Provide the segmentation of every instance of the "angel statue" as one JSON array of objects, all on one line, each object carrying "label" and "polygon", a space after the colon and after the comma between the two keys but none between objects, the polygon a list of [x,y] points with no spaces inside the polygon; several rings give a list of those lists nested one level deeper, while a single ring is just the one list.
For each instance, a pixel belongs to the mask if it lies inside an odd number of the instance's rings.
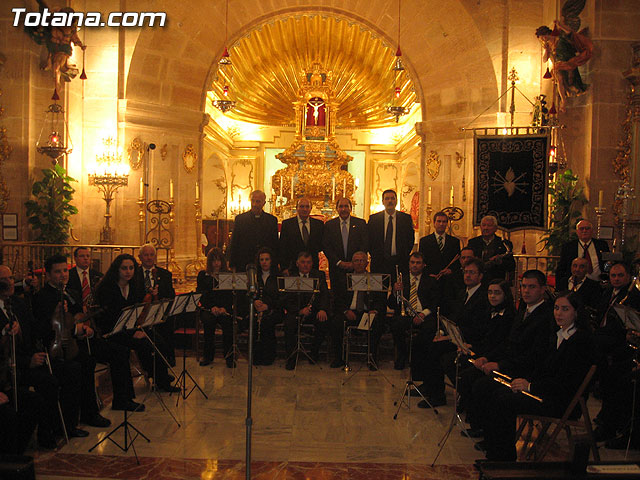
[{"label": "angel statue", "polygon": [[579,31],[580,23],[579,15],[585,6],[586,0],[567,0],[564,4],[561,11],[562,21],[555,20],[553,30],[546,26],[539,27],[536,31],[536,35],[543,44],[544,52],[543,61],[552,60],[554,77],[557,83],[559,96],[559,110],[564,112],[564,103],[568,97],[580,95],[586,91],[587,87],[583,82],[577,67],[585,64],[593,55],[593,43],[588,37],[588,27]]},{"label": "angel statue", "polygon": [[[77,20],[74,18],[70,25],[58,26],[51,26],[25,27],[26,32],[33,38],[35,42],[47,48],[42,51],[40,65],[41,69],[54,71],[53,72],[57,88],[61,85],[61,80],[69,82],[76,77],[79,72],[77,66],[71,62],[70,58],[73,52],[73,46],[78,44],[84,51],[86,47],[80,39],[77,33]],[[60,9],[50,9],[43,0],[36,0],[41,14],[45,8],[52,12],[58,11],[68,13],[74,13],[73,9],[69,7],[64,7]]]}]

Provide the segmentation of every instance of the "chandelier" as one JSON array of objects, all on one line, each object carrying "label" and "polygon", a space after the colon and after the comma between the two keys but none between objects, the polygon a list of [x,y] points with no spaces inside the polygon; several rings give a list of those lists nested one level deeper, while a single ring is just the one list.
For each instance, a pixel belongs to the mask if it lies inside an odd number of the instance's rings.
[{"label": "chandelier", "polygon": [[387,112],[394,116],[397,124],[400,117],[409,113],[410,112],[410,108],[402,106],[400,98],[402,90],[401,83],[402,73],[405,69],[402,60],[402,54],[400,46],[400,24],[401,0],[398,0],[398,36],[396,56],[392,70],[394,74],[394,87],[391,102],[386,108]]},{"label": "chandelier", "polygon": [[36,151],[51,158],[53,164],[56,164],[59,158],[64,155],[71,153],[73,149],[73,145],[69,136],[68,139],[68,145],[65,144],[65,133],[68,132],[68,125],[65,116],[65,112],[62,106],[57,103],[59,97],[55,89],[51,99],[55,102],[48,106],[41,131],[36,144]]},{"label": "chandelier", "polygon": [[228,36],[228,0],[226,1],[225,24],[225,44],[224,51],[221,58],[218,63],[218,79],[222,84],[222,92],[221,97],[212,101],[213,106],[219,109],[224,115],[226,113],[235,107],[236,103],[232,98],[230,94],[230,85],[233,72],[233,67],[228,50],[227,44]]}]

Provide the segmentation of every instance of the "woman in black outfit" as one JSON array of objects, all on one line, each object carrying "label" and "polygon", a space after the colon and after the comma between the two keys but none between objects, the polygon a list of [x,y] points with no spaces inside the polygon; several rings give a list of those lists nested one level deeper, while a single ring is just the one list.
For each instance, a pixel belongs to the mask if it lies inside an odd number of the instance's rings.
[{"label": "woman in black outfit", "polygon": [[280,305],[277,280],[278,274],[277,266],[273,260],[273,251],[267,247],[263,247],[256,253],[256,263],[258,267],[258,294],[254,303],[256,318],[260,319],[259,325],[254,326],[255,347],[254,352],[254,365],[272,365],[276,356],[276,344],[275,327],[276,323],[282,322],[282,313]]},{"label": "woman in black outfit", "polygon": [[[99,305],[104,310],[104,314],[98,319],[98,326],[103,334],[111,332],[117,321],[123,309],[142,301],[141,294],[136,289],[134,281],[135,273],[138,267],[135,258],[129,254],[121,254],[115,258],[105,275],[96,288],[96,298]],[[141,330],[131,331],[123,331],[110,337],[111,340],[135,350],[142,365],[148,376],[154,376],[154,349]],[[167,367],[163,361],[157,360],[155,366],[156,384],[159,389],[165,391],[180,391],[172,386]],[[112,405],[113,409],[139,410],[144,409],[144,405],[131,401],[126,405]],[[162,344],[162,340],[156,333],[155,340],[156,344]]]},{"label": "woman in black outfit", "polygon": [[[562,415],[581,384],[587,372],[595,360],[594,354],[595,348],[581,300],[575,292],[563,292],[557,298],[554,304],[554,318],[559,329],[551,336],[546,357],[541,359],[531,379],[517,378],[511,381],[511,389],[507,388],[496,390],[490,403],[493,407],[486,415],[483,424],[485,436],[486,459],[498,461],[516,461],[515,435],[517,414],[525,413],[556,417]],[[521,393],[526,391],[544,399],[541,403]]]},{"label": "woman in black outfit", "polygon": [[227,262],[223,253],[219,248],[212,248],[207,255],[207,270],[198,272],[196,292],[202,294],[200,305],[202,309],[200,313],[204,331],[204,343],[203,356],[199,366],[207,366],[213,362],[215,354],[215,335],[216,325],[220,324],[223,335],[223,350],[227,367],[233,368],[234,360],[231,354],[233,338],[232,303],[232,293],[228,291],[214,290],[217,282],[213,275],[220,272],[228,272]]}]

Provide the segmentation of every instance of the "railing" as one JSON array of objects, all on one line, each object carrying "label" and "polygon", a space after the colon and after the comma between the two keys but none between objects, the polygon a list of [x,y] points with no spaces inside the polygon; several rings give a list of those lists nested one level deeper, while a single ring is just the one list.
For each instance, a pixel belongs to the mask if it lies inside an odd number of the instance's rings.
[{"label": "railing", "polygon": [[[520,298],[520,292],[519,285],[520,279],[523,273],[528,270],[535,269],[542,271],[548,279],[555,275],[555,270],[559,256],[541,255],[534,255],[518,254],[514,256],[516,266],[514,286],[514,297],[516,301],[516,305]],[[556,286],[552,282],[552,286]]]},{"label": "railing", "polygon": [[[11,268],[15,275],[20,278],[32,269],[36,271],[44,268],[45,259],[55,253],[65,255],[73,265],[73,252],[79,245],[66,245],[46,244],[31,242],[12,242],[0,244],[0,263]],[[137,258],[140,245],[82,245],[91,251],[91,267],[104,273],[115,258],[120,254],[127,253]],[[158,248],[158,265],[169,265],[169,248]]]}]

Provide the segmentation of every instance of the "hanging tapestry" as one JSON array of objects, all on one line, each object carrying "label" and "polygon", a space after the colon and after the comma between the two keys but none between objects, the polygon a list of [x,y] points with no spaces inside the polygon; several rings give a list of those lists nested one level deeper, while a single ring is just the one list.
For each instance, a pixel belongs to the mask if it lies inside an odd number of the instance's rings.
[{"label": "hanging tapestry", "polygon": [[547,213],[547,181],[548,135],[511,135],[483,136],[477,135],[475,139],[475,174],[474,225],[479,225],[483,215],[494,215],[498,220],[500,227],[508,231],[527,229],[546,229]]}]

